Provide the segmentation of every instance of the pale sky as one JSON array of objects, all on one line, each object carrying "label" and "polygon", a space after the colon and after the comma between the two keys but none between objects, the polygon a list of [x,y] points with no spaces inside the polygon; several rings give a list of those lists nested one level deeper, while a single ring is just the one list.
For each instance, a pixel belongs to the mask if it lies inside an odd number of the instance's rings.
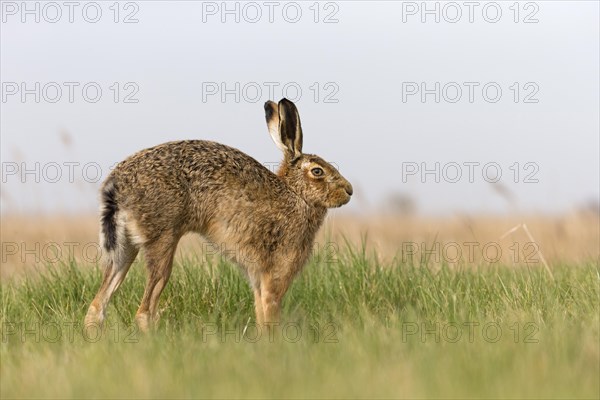
[{"label": "pale sky", "polygon": [[[31,13],[24,12],[21,2],[2,2],[0,69],[2,85],[1,117],[2,211],[84,211],[97,209],[97,165],[105,176],[109,166],[138,150],[167,141],[185,139],[209,139],[231,145],[270,165],[280,160],[280,153],[267,134],[262,103],[286,96],[297,103],[304,131],[304,150],[334,162],[355,187],[356,194],[346,210],[376,210],[392,194],[408,195],[422,213],[536,211],[561,212],[599,197],[599,109],[599,5],[598,1],[477,2],[472,9],[463,2],[427,2],[430,13],[423,13],[422,2],[280,2],[226,3],[230,13],[224,12],[222,2],[148,1],[121,3],[117,14],[113,2],[80,2],[71,9],[62,3],[27,2]],[[510,193],[511,205],[488,181],[493,181],[500,170],[501,193]],[[97,87],[103,92],[94,103]]]}]

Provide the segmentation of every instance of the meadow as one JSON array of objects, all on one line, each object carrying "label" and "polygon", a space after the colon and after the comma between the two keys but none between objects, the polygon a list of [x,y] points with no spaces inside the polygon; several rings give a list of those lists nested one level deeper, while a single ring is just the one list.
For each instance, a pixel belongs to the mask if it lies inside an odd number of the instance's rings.
[{"label": "meadow", "polygon": [[[145,273],[142,258],[137,261],[110,306],[104,328],[83,330],[82,322],[86,309],[100,282],[102,271],[93,257],[61,257],[58,261],[42,254],[48,239],[75,238],[82,244],[94,236],[94,223],[85,219],[49,226],[41,222],[3,219],[3,275],[1,289],[0,397],[4,398],[87,398],[92,397],[149,398],[374,398],[600,398],[600,277],[597,215],[558,218],[474,219],[469,221],[404,221],[404,230],[388,224],[347,217],[327,221],[310,262],[296,280],[285,298],[282,322],[275,338],[253,323],[252,294],[240,272],[193,238],[187,238],[178,254],[171,280],[161,299],[161,320],[156,331],[146,336],[136,330],[133,317],[143,292]],[[482,246],[493,239],[503,251],[501,258],[479,252],[472,260],[443,250],[448,243],[464,244],[475,236]],[[536,240],[533,257],[527,256],[529,239],[519,228],[511,233],[514,240],[499,239],[504,233],[524,219]],[[42,255],[34,261],[5,243],[21,243],[26,237],[29,251],[39,242]],[[47,236],[33,239],[32,232],[47,232]]]}]

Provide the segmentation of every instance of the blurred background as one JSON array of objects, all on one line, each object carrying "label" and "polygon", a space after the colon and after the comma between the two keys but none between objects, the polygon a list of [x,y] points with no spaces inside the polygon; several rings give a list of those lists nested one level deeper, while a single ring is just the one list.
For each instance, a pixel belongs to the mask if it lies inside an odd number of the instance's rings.
[{"label": "blurred background", "polygon": [[[456,237],[444,223],[455,220],[466,236],[479,238],[472,225],[486,216],[491,238],[498,238],[517,224],[538,220],[537,235],[552,235],[550,248],[558,255],[569,249],[580,256],[598,256],[599,160],[599,2],[538,1],[534,2],[377,2],[367,1],[305,2],[79,2],[71,3],[3,1],[0,44],[2,189],[0,199],[3,239],[21,243],[23,237],[70,239],[78,229],[95,238],[98,187],[113,165],[138,150],[175,139],[209,139],[237,147],[270,167],[276,166],[281,156],[267,133],[262,104],[285,96],[296,102],[302,119],[305,152],[318,154],[335,164],[356,188],[352,202],[335,213],[340,224],[358,235],[373,228],[374,214],[406,233],[395,235],[379,229],[382,246],[397,250],[399,241],[421,235],[427,239]],[[59,233],[69,219],[75,223],[71,231]]]}]

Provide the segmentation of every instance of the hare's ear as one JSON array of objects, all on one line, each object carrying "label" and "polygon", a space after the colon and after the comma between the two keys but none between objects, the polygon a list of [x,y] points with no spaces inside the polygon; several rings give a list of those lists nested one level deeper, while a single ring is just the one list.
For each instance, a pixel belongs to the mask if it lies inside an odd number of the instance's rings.
[{"label": "hare's ear", "polygon": [[268,129],[271,136],[277,147],[293,160],[299,157],[302,153],[302,130],[299,115],[296,107],[292,102],[284,98],[277,104],[271,101],[265,102],[265,113]]},{"label": "hare's ear", "polygon": [[279,118],[279,132],[282,142],[291,154],[293,159],[300,157],[302,153],[303,136],[299,114],[295,104],[284,97],[278,104]]},{"label": "hare's ear", "polygon": [[268,101],[264,104],[265,114],[266,120],[269,133],[277,147],[283,152],[285,153],[287,150],[286,146],[282,143],[281,138],[279,131],[279,122],[280,124],[278,105],[272,101]]}]

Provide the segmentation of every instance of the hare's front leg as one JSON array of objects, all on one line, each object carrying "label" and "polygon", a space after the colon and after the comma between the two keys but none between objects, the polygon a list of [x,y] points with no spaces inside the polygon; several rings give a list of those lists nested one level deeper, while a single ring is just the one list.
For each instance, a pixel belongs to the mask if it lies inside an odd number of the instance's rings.
[{"label": "hare's front leg", "polygon": [[281,275],[270,272],[268,273],[263,273],[261,277],[261,294],[263,317],[263,322],[269,324],[274,324],[279,323],[281,311],[281,303],[293,276]]},{"label": "hare's front leg", "polygon": [[256,320],[256,324],[261,326],[264,322],[264,314],[262,304],[262,303],[261,289],[259,285],[258,287],[254,287],[254,301]]}]

